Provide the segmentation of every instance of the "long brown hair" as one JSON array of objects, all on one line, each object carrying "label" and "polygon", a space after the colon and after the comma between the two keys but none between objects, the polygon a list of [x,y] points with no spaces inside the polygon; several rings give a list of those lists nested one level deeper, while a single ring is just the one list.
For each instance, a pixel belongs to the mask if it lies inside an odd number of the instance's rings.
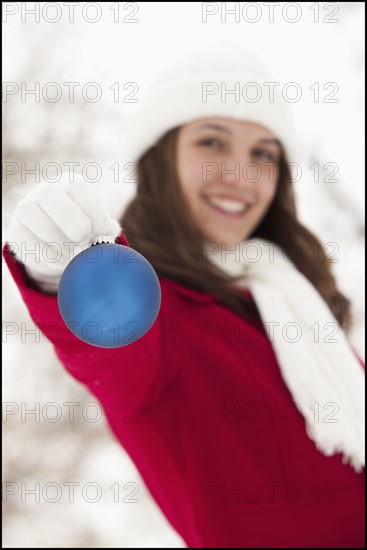
[{"label": "long brown hair", "polygon": [[[233,287],[234,278],[220,271],[211,262],[203,261],[204,237],[197,227],[187,207],[179,185],[176,164],[176,150],[178,127],[168,132],[140,158],[137,167],[137,193],[133,200],[129,203],[122,216],[120,222],[131,246],[143,255],[151,264],[159,277],[170,279],[183,285],[212,295],[225,305],[245,318],[260,319],[255,303]],[[280,162],[279,178],[275,197],[266,215],[250,237],[262,237],[279,245],[301,273],[313,284],[328,305],[341,327],[346,331],[350,324],[350,301],[337,289],[335,279],[331,272],[331,266],[320,242],[311,232],[298,221],[289,165],[283,150]]]}]

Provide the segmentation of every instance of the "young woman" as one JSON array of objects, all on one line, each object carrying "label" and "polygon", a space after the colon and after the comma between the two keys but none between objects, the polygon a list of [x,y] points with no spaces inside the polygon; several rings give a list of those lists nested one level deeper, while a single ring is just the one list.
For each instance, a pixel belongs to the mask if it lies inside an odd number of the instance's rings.
[{"label": "young woman", "polygon": [[[319,240],[298,221],[288,162],[295,159],[295,136],[287,104],[276,90],[265,98],[271,79],[257,60],[237,44],[222,44],[190,55],[160,75],[128,127],[130,160],[137,162],[138,183],[136,195],[117,224],[100,205],[92,185],[82,181],[40,184],[16,207],[3,254],[33,319],[54,345],[55,351],[65,368],[100,400],[113,433],[132,458],[161,509],[189,547],[364,547],[363,363],[352,350],[346,336],[350,320],[349,302],[337,288]],[[126,246],[132,246],[147,258],[159,276],[162,294],[161,310],[151,329],[139,340],[122,348],[102,349],[74,338],[61,319],[56,294],[61,273],[74,254],[106,237]],[[49,242],[62,252],[56,262],[47,262],[42,251]],[[328,323],[337,332],[337,338],[325,340],[330,331],[316,335],[315,322],[322,331]],[[255,102],[246,97],[250,83],[263,94]],[[26,251],[39,246],[40,255],[22,253],[22,242]]]}]

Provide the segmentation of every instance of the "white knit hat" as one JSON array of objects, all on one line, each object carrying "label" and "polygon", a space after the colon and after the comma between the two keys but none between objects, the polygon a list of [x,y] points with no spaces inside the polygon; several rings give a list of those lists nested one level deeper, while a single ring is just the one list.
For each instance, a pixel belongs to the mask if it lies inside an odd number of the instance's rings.
[{"label": "white knit hat", "polygon": [[178,60],[160,73],[152,83],[135,113],[127,117],[125,129],[126,137],[127,157],[129,161],[135,162],[169,130],[199,118],[212,117],[224,117],[255,122],[269,129],[281,142],[284,148],[289,162],[300,160],[300,147],[298,143],[290,104],[282,95],[282,86],[274,84],[276,80],[254,53],[239,43],[227,41],[200,49]]}]

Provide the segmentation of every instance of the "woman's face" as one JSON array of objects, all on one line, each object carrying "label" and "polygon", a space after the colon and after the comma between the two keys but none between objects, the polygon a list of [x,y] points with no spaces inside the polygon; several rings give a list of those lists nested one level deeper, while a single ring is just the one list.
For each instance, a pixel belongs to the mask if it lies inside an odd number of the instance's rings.
[{"label": "woman's face", "polygon": [[219,117],[196,120],[179,128],[177,150],[177,164],[179,181],[186,201],[197,225],[208,241],[230,245],[250,237],[265,215],[275,195],[279,172],[279,162],[281,154],[280,144],[269,130],[255,123]]}]

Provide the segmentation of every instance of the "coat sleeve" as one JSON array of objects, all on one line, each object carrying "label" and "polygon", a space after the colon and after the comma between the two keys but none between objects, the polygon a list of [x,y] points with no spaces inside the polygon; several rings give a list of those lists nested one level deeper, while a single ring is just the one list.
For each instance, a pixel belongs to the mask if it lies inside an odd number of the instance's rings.
[{"label": "coat sleeve", "polygon": [[[108,408],[123,401],[136,404],[140,409],[154,403],[171,383],[175,375],[173,362],[168,360],[167,344],[174,337],[171,324],[163,313],[164,297],[162,292],[161,307],[155,322],[146,334],[137,341],[122,347],[110,349],[96,347],[80,340],[69,330],[62,319],[57,302],[57,294],[49,294],[41,292],[27,274],[22,263],[18,262],[12,253],[9,244],[5,243],[3,250],[3,255],[12,276],[32,319],[44,336],[54,347],[55,353],[68,372],[75,378],[90,389]],[[115,242],[126,246],[130,246],[125,236],[122,232]]]}]

